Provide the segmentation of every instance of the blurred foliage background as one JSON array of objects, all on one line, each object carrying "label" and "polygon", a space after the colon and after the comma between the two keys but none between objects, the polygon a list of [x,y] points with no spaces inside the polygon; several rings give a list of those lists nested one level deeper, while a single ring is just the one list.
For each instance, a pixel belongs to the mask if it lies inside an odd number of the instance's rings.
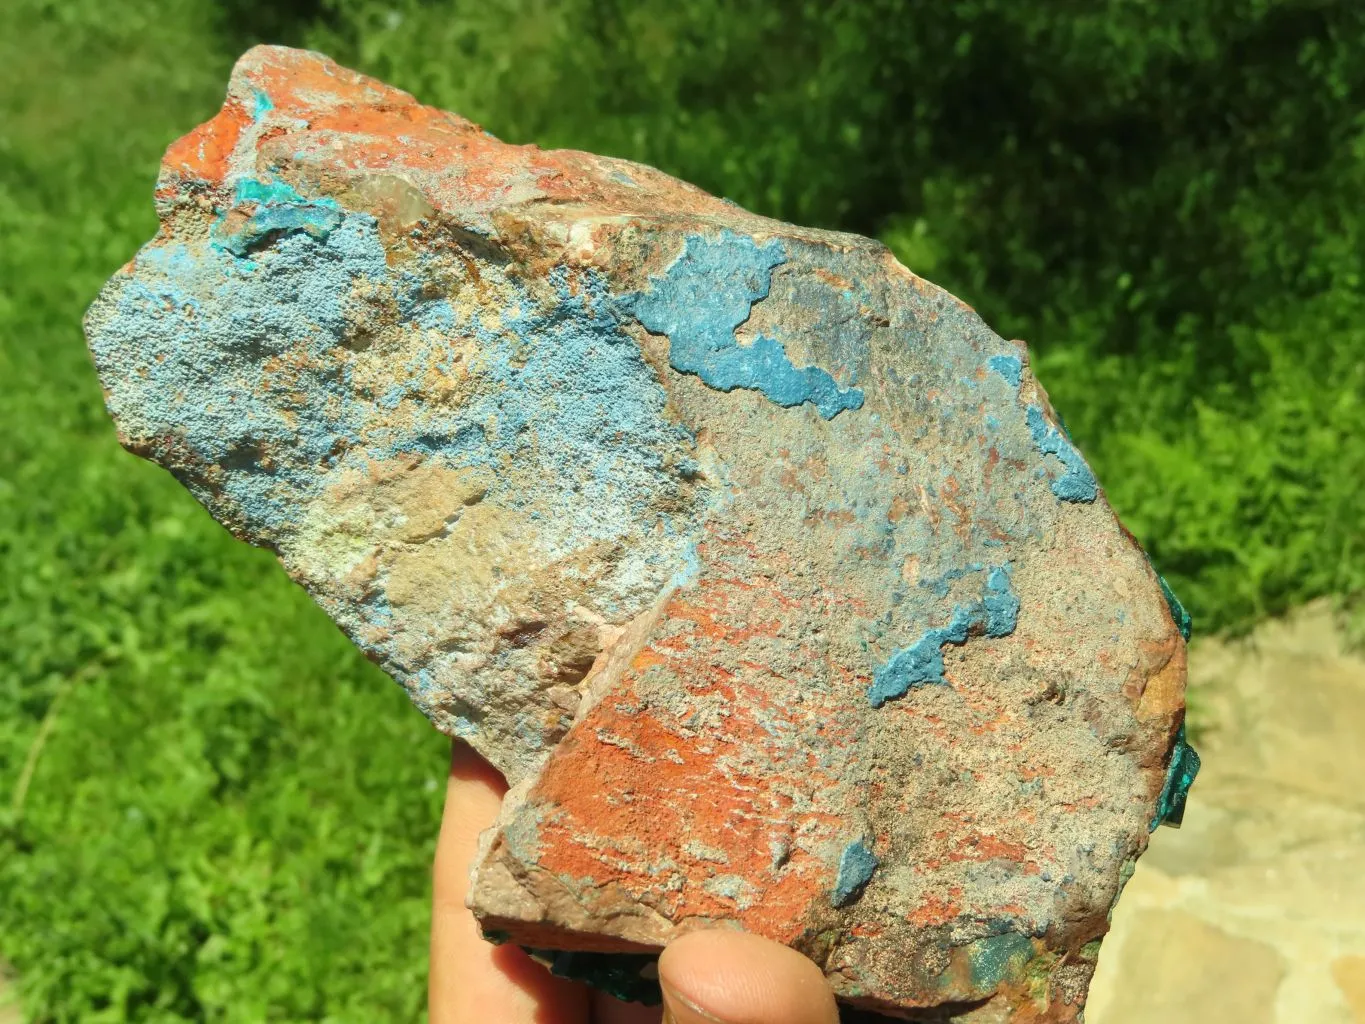
[{"label": "blurred foliage background", "polygon": [[310,46],[476,120],[505,140],[588,149],[648,162],[770,216],[881,236],[909,267],[971,301],[1000,333],[1030,340],[1040,375],[1118,509],[1206,631],[1233,631],[1312,596],[1337,595],[1348,614],[1365,590],[1365,6],[1354,0],[828,0],[6,0],[0,13],[0,954],[19,970],[26,1013],[34,1021],[413,1020],[423,1015],[427,878],[444,776],[444,743],[264,554],[233,541],[167,475],[119,450],[82,343],[79,318],[101,284],[155,229],[150,190],[162,148],[217,109],[234,56],[259,40]]}]

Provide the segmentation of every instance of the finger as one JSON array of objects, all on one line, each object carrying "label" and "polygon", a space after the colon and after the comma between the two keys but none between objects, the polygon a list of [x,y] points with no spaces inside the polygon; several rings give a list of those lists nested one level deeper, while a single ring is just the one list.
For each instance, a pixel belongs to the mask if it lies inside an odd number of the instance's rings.
[{"label": "finger", "polygon": [[839,1024],[836,1003],[820,969],[812,961],[786,946],[743,932],[713,929],[688,933],[671,943],[660,957],[659,972],[664,993],[665,1019],[681,1024]]},{"label": "finger", "polygon": [[501,775],[462,742],[454,742],[444,813],[433,871],[433,902],[429,996],[429,1021],[438,1024],[587,1024],[587,998],[584,988],[554,977],[515,946],[494,946],[483,939],[472,913],[464,905],[479,834],[495,821],[506,784]]}]

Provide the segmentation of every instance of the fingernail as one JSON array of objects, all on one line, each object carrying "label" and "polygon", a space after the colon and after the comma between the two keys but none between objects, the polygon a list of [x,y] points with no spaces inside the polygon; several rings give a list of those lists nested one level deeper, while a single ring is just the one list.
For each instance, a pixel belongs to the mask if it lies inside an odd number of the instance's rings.
[{"label": "fingernail", "polygon": [[661,984],[663,999],[663,1009],[662,1024],[725,1024],[721,1020],[705,1011],[669,988],[668,984]]}]

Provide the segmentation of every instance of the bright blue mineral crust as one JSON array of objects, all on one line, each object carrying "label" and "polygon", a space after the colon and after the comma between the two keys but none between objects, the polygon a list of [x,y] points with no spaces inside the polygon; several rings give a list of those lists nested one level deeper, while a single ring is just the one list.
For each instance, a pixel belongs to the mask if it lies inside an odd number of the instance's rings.
[{"label": "bright blue mineral crust", "polygon": [[1057,497],[1068,502],[1083,503],[1095,502],[1098,492],[1098,485],[1094,475],[1080,453],[1062,432],[1048,423],[1041,409],[1037,406],[1029,406],[1027,413],[1027,422],[1035,444],[1041,453],[1054,456],[1061,462],[1064,469],[1063,474],[1052,482],[1051,489]]},{"label": "bright blue mineral crust", "polygon": [[876,856],[862,840],[857,840],[848,844],[841,853],[834,891],[831,896],[831,904],[836,907],[843,907],[855,902],[870,881],[880,862]]},{"label": "bright blue mineral crust", "polygon": [[1018,356],[1010,354],[1002,354],[991,357],[988,361],[989,367],[1016,389],[1020,387],[1022,382],[1022,361]]},{"label": "bright blue mineral crust", "polygon": [[889,700],[900,697],[913,688],[946,682],[942,649],[946,644],[962,645],[974,632],[992,638],[1001,638],[1012,634],[1017,625],[1020,603],[1011,586],[1009,565],[993,567],[988,575],[984,592],[979,600],[955,607],[949,625],[930,629],[912,646],[897,651],[876,673],[868,697],[873,707],[880,707]]},{"label": "bright blue mineral crust", "polygon": [[650,290],[627,297],[626,306],[649,331],[669,335],[671,366],[678,371],[694,375],[714,389],[727,393],[739,388],[757,391],[779,406],[793,407],[810,402],[825,420],[843,411],[860,409],[865,398],[859,388],[841,388],[830,373],[816,366],[794,367],[781,342],[762,335],[746,346],[738,341],[734,332],[748,317],[752,305],[768,296],[773,268],[787,261],[782,244],[776,240],[760,246],[752,239],[727,230],[712,238],[694,234],[686,239],[684,250],[661,278],[654,279]]}]

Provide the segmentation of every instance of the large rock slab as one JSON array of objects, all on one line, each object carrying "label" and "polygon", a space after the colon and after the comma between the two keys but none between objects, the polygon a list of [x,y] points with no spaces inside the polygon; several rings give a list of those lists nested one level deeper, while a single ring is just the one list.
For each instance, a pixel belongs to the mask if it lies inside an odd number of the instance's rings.
[{"label": "large rock slab", "polygon": [[[475,868],[471,904],[490,936],[546,950],[646,956],[683,928],[725,922],[786,942],[819,962],[843,1001],[920,1020],[1077,1021],[1110,909],[1156,821],[1178,814],[1194,767],[1180,738],[1186,654],[1177,610],[1055,415],[1020,343],[1001,340],[967,306],[904,268],[872,240],[772,222],[637,163],[501,143],[474,125],[308,52],[257,47],[238,63],[221,113],[169,148],[155,194],[161,230],[108,284],[87,315],[87,337],[125,446],[168,467],[232,531],[277,552],[286,569],[445,733],[467,740],[505,773],[514,788]],[[561,969],[607,964],[625,991],[649,976],[643,959],[568,956]]]}]

